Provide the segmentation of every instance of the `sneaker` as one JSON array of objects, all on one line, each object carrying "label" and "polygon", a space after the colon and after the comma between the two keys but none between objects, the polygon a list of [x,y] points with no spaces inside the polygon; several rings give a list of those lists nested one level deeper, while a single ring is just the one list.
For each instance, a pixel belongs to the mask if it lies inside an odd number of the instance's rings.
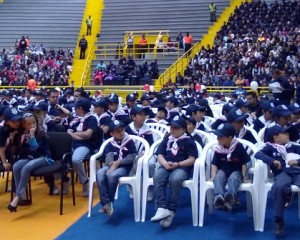
[{"label": "sneaker", "polygon": [[147,201],[152,201],[154,197],[153,194],[153,189],[148,189],[147,196]]},{"label": "sneaker", "polygon": [[59,190],[55,184],[52,191],[52,195],[59,195]]},{"label": "sneaker", "polygon": [[171,215],[164,219],[160,221],[160,225],[164,228],[166,228],[170,227],[171,224],[175,215],[175,212],[171,211],[170,210],[171,214]]},{"label": "sneaker", "polygon": [[275,221],[275,227],[274,232],[275,236],[279,236],[283,234],[284,229],[284,225],[282,220],[278,221]]},{"label": "sneaker", "polygon": [[292,192],[286,196],[285,201],[285,206],[286,208],[290,207],[294,194],[294,192]]},{"label": "sneaker", "polygon": [[107,206],[102,206],[99,211],[99,213],[106,214],[107,214],[106,207]]},{"label": "sneaker", "polygon": [[164,208],[158,208],[156,212],[155,216],[152,217],[151,220],[153,222],[159,221],[170,216],[172,212],[172,211],[169,210]]},{"label": "sneaker", "polygon": [[64,195],[68,194],[70,185],[71,185],[71,179],[67,180],[69,181],[63,183],[63,193]]},{"label": "sneaker", "polygon": [[106,210],[106,214],[110,216],[113,214],[113,204],[111,201],[109,204],[108,202],[105,206]]},{"label": "sneaker", "polygon": [[85,197],[89,197],[89,180],[87,180],[87,182],[83,184],[83,189],[82,196]]},{"label": "sneaker", "polygon": [[234,197],[232,193],[227,193],[226,195],[225,193],[225,197],[224,202],[225,200],[224,205],[224,207],[229,211],[231,211],[233,207],[234,203]]},{"label": "sneaker", "polygon": [[215,195],[214,201],[214,205],[216,209],[224,209],[224,199],[222,195],[220,194],[216,196]]}]

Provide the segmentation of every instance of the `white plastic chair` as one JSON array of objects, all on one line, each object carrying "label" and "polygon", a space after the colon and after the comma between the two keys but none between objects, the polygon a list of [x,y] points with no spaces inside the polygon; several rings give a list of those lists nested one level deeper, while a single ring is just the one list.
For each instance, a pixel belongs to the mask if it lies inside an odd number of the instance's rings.
[{"label": "white plastic chair", "polygon": [[197,129],[195,129],[194,132],[199,135],[200,135],[204,144],[204,145],[208,143],[208,142],[212,140],[216,140],[216,135],[210,133]]},{"label": "white plastic chair", "polygon": [[[259,209],[258,220],[258,231],[259,231],[263,232],[264,230],[265,217],[266,209],[268,194],[271,189],[273,184],[272,179],[269,178],[269,169],[267,165],[260,160],[262,167],[261,167],[259,191],[258,198],[259,196],[258,202],[259,200],[258,211]],[[298,217],[300,220],[300,189],[297,185],[293,185],[291,186],[292,192],[298,193]]]},{"label": "white plastic chair", "polygon": [[215,105],[211,104],[210,107],[213,113],[215,119],[218,119],[222,114],[222,110],[223,106],[224,105],[220,104]]},{"label": "white plastic chair", "polygon": [[209,116],[205,116],[204,121],[211,129],[211,125],[217,120],[214,118]]},{"label": "white plastic chair", "polygon": [[145,123],[152,129],[156,129],[160,131],[165,135],[170,132],[170,127],[166,125],[158,123]]},{"label": "white plastic chair", "polygon": [[[144,158],[149,155],[150,146],[146,140],[140,137],[133,135],[128,135],[132,140],[136,142],[140,142],[144,147],[144,154],[138,159],[137,164],[136,176],[131,176],[121,177],[119,180],[119,185],[126,184],[130,185],[132,187],[133,195],[134,209],[135,221],[140,221],[140,203],[141,195],[142,167]],[[101,146],[99,152],[91,156],[90,161],[90,169],[89,192],[88,213],[88,217],[91,217],[91,213],[93,198],[94,188],[94,184],[96,181],[96,176],[97,168],[96,166],[97,160],[103,153],[106,146],[113,138],[109,138]]]},{"label": "white plastic chair", "polygon": [[[202,148],[199,143],[195,142],[197,146],[198,153],[198,157],[195,162],[194,164],[194,168],[193,175],[192,179],[186,180],[183,183],[183,187],[185,187],[189,189],[191,194],[192,216],[193,220],[193,225],[197,227],[198,221],[198,194],[199,172],[199,158],[202,152]],[[146,215],[147,199],[147,193],[149,186],[153,185],[153,178],[150,178],[149,173],[149,166],[148,162],[149,160],[153,155],[158,146],[162,141],[163,140],[158,140],[160,141],[157,141],[153,144],[152,145],[150,149],[148,158],[145,158],[143,162],[143,183],[142,190],[143,188],[142,195],[142,214],[141,221],[144,222],[145,220]]]},{"label": "white plastic chair", "polygon": [[[203,152],[200,158],[200,189],[199,196],[200,200],[199,209],[199,226],[202,227],[203,225],[205,207],[206,197],[208,202],[209,208],[209,213],[213,213],[213,196],[212,192],[207,193],[208,190],[213,190],[214,186],[213,182],[208,180],[211,178],[211,168],[210,170],[211,163],[214,153],[214,148],[217,143],[218,142],[214,141],[210,142],[204,147]],[[254,174],[252,183],[242,183],[239,188],[240,191],[246,191],[251,193],[251,198],[247,193],[247,211],[248,215],[253,216],[254,228],[257,232],[258,226],[258,189],[260,177],[259,178],[260,170],[260,165],[257,161],[254,168]],[[256,146],[250,142],[242,139],[238,139],[239,142],[251,148],[255,153],[257,150]],[[252,199],[252,209],[250,203]]]},{"label": "white plastic chair", "polygon": [[249,130],[252,134],[257,142],[255,145],[257,146],[257,147],[262,145],[263,143],[263,142],[259,136],[258,135],[256,131],[250,126],[248,126],[244,125],[245,129]]},{"label": "white plastic chair", "polygon": [[158,130],[158,129],[151,128],[151,130],[153,134],[153,141],[155,142],[160,139],[164,138],[164,136],[165,136],[163,132]]},{"label": "white plastic chair", "polygon": [[262,128],[258,133],[258,137],[262,140],[260,141],[264,142],[264,136],[266,128],[265,126],[264,128]]}]

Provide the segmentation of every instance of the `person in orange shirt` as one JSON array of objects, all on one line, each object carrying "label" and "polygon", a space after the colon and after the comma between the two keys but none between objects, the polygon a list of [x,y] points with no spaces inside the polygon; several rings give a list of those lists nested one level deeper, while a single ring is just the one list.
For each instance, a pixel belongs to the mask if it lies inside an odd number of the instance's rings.
[{"label": "person in orange shirt", "polygon": [[186,53],[188,57],[190,54],[189,50],[191,49],[193,40],[192,36],[188,33],[190,32],[187,32],[184,38],[185,53]]},{"label": "person in orange shirt", "polygon": [[141,52],[140,57],[141,58],[145,58],[145,54],[143,53],[146,53],[148,48],[148,43],[146,37],[145,39],[145,35],[142,35],[142,36],[139,42],[140,54]]}]

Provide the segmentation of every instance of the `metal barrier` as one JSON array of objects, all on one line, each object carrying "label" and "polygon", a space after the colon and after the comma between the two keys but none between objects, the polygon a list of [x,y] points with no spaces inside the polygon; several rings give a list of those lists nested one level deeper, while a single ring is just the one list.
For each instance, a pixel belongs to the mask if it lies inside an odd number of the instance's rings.
[{"label": "metal barrier", "polygon": [[93,46],[91,47],[90,47],[87,58],[85,64],[84,69],[82,73],[81,80],[81,86],[85,86],[90,80],[91,65],[93,58],[94,49],[95,47]]}]

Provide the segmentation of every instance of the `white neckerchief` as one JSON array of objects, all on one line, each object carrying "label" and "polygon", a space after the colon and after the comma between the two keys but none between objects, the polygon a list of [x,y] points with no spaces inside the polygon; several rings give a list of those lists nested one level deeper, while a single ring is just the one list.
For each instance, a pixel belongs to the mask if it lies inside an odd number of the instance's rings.
[{"label": "white neckerchief", "polygon": [[119,106],[116,112],[112,112],[109,110],[110,115],[111,114],[113,122],[115,119],[116,121],[116,116],[125,115],[126,115],[126,114],[122,107],[120,106]]},{"label": "white neckerchief", "polygon": [[111,144],[115,147],[119,149],[118,158],[118,160],[121,160],[123,157],[123,150],[126,151],[128,151],[128,148],[126,148],[127,143],[131,140],[131,139],[127,133],[125,133],[125,135],[121,143],[121,145],[118,144],[115,138],[113,138],[112,142],[111,140]]},{"label": "white neckerchief", "polygon": [[272,121],[270,120],[267,121],[263,115],[258,118],[265,126],[266,127],[268,127]]},{"label": "white neckerchief", "polygon": [[231,142],[230,147],[228,149],[223,146],[219,144],[217,144],[215,148],[215,152],[222,154],[226,154],[227,156],[227,160],[231,160],[230,159],[232,153],[235,149],[238,143],[239,143],[237,139],[234,137]]},{"label": "white neckerchief", "polygon": [[283,156],[287,154],[286,147],[286,146],[278,144],[267,142],[267,144],[272,146],[274,148]]},{"label": "white neckerchief", "polygon": [[179,107],[178,109],[177,107],[169,110],[167,108],[168,114],[167,119],[171,118],[170,117],[170,113],[176,112],[174,113],[179,113]]},{"label": "white neckerchief", "polygon": [[[179,149],[178,144],[177,146],[177,142],[181,140],[190,138],[185,132],[184,134],[177,138],[175,138],[170,135],[168,138],[167,147],[167,151],[169,151],[171,149],[172,154],[175,156],[176,156]],[[171,148],[170,145],[171,147],[171,142],[172,143],[173,143]]]},{"label": "white neckerchief", "polygon": [[139,136],[148,135],[152,135],[152,132],[150,128],[147,124],[144,123],[140,129],[139,130],[138,132],[134,126],[134,122],[131,122],[129,125],[130,128],[135,135]]},{"label": "white neckerchief", "polygon": [[103,113],[99,116],[100,115],[94,114],[95,118],[96,117],[98,124],[99,125],[100,125],[100,121],[105,117],[112,117],[106,112]]},{"label": "white neckerchief", "polygon": [[227,121],[227,120],[226,116],[222,115],[218,118],[218,120]]},{"label": "white neckerchief", "polygon": [[74,126],[74,124],[79,122],[79,124],[76,128],[77,133],[78,132],[82,132],[83,130],[83,124],[86,119],[91,116],[93,115],[90,112],[88,113],[83,117],[79,117],[77,116],[70,124],[70,126]]}]

